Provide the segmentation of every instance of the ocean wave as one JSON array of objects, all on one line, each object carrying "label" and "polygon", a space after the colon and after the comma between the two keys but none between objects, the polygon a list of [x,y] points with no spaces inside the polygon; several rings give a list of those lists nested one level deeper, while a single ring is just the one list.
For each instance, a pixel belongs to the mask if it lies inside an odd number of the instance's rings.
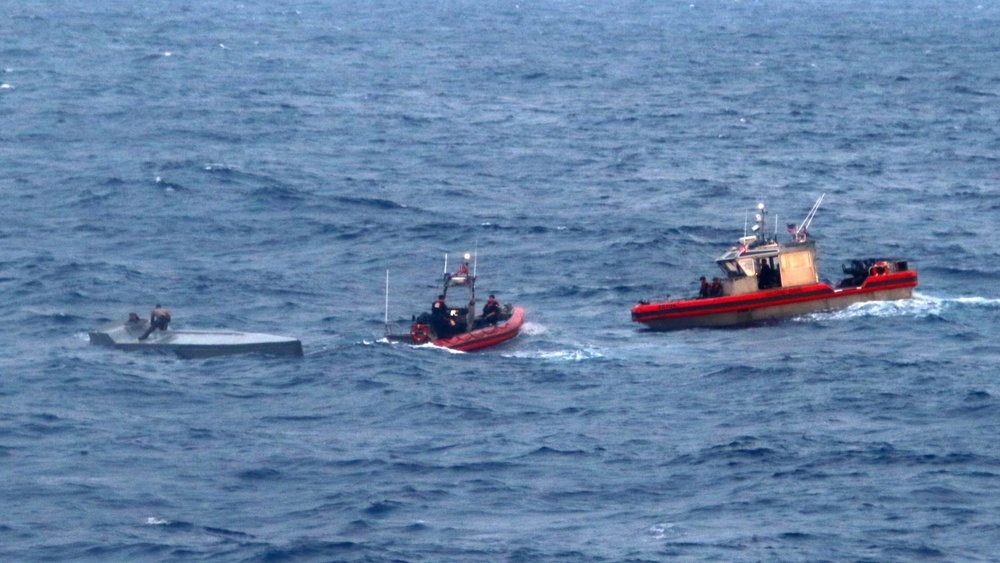
[{"label": "ocean wave", "polygon": [[303,202],[306,198],[304,194],[298,190],[292,188],[275,185],[253,189],[249,194],[253,199],[271,204],[286,204]]},{"label": "ocean wave", "polygon": [[377,210],[385,210],[408,209],[407,205],[386,198],[347,196],[337,196],[332,198],[332,201],[340,205],[372,209]]},{"label": "ocean wave", "polygon": [[[207,163],[202,166],[202,170],[224,183],[248,184],[253,185],[271,185],[280,183],[278,179],[269,175],[258,173],[245,171],[235,166],[219,163]],[[195,163],[189,161],[188,166],[194,166]]]},{"label": "ocean wave", "polygon": [[584,362],[602,359],[606,356],[597,349],[589,348],[584,349],[544,350],[517,350],[510,352],[506,352],[502,354],[505,357],[524,359],[533,359],[556,363],[571,362]]}]

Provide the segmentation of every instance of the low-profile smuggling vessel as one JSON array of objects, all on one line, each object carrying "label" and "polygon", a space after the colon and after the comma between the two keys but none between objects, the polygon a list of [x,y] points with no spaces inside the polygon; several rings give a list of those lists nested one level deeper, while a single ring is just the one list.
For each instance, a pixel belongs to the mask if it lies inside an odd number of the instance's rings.
[{"label": "low-profile smuggling vessel", "polygon": [[132,351],[137,350],[171,352],[182,358],[204,358],[240,354],[256,354],[272,356],[303,356],[302,342],[295,338],[268,334],[243,332],[221,329],[189,330],[163,330],[149,331],[150,322],[132,313],[128,320],[112,323],[90,332],[89,337],[91,344]]},{"label": "low-profile smuggling vessel", "polygon": [[858,302],[909,299],[917,285],[917,271],[911,270],[906,260],[881,258],[852,259],[842,265],[845,276],[835,286],[819,281],[816,265],[816,242],[809,237],[807,230],[822,201],[821,195],[800,225],[788,224],[789,242],[780,242],[765,234],[767,211],[763,203],[758,204],[752,234],[740,238],[739,243],[715,260],[725,277],[710,286],[702,279],[702,290],[697,298],[671,300],[655,303],[641,302],[631,309],[632,320],[645,325],[652,330],[664,331],[703,327],[722,327],[754,324],[763,321],[792,317],[819,311],[842,309]]},{"label": "low-profile smuggling vessel", "polygon": [[[477,315],[475,294],[476,274],[475,263],[470,271],[468,261],[471,255],[465,254],[465,260],[455,272],[449,274],[446,255],[442,290],[430,311],[413,316],[409,334],[393,334],[388,321],[388,272],[386,279],[386,304],[385,337],[389,342],[399,342],[417,345],[426,344],[465,352],[483,349],[512,339],[519,334],[524,318],[524,310],[520,307],[509,304],[499,305],[491,294],[482,315]],[[446,304],[449,290],[464,290],[468,299],[467,306],[452,307]]]}]

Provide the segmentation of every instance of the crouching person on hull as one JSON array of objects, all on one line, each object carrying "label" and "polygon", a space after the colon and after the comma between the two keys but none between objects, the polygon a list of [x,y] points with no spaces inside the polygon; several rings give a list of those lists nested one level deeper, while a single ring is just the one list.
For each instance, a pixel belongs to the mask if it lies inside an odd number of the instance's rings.
[{"label": "crouching person on hull", "polygon": [[171,316],[169,310],[159,304],[157,304],[151,312],[150,319],[150,326],[137,340],[146,340],[150,334],[156,330],[166,331],[171,320]]}]

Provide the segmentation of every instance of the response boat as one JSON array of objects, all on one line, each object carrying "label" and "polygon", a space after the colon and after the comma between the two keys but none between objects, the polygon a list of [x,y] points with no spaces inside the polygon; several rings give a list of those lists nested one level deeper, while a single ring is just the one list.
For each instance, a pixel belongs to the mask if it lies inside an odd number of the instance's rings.
[{"label": "response boat", "polygon": [[142,350],[170,352],[182,358],[202,358],[227,355],[252,353],[274,356],[303,356],[302,341],[291,337],[226,330],[156,330],[143,340],[138,339],[149,329],[149,321],[132,314],[128,320],[112,323],[89,333],[90,344],[112,347],[123,350]]},{"label": "response boat", "polygon": [[[435,346],[466,352],[490,347],[512,339],[519,334],[525,315],[521,307],[510,304],[497,305],[494,315],[476,315],[476,274],[475,265],[470,273],[468,261],[471,255],[465,254],[465,260],[455,272],[449,274],[446,257],[440,297],[430,312],[426,312],[413,316],[412,323],[408,334],[393,334],[388,321],[388,272],[386,280],[386,309],[385,338],[391,342],[400,342],[417,345],[428,343]],[[460,291],[466,305],[457,307],[447,306],[446,301],[449,297],[449,290],[453,296]]]},{"label": "response boat", "polygon": [[917,272],[910,269],[907,260],[880,258],[851,259],[841,266],[845,276],[834,286],[820,281],[816,267],[816,243],[809,236],[807,231],[823,199],[821,195],[800,225],[788,224],[789,242],[779,242],[766,234],[767,210],[763,203],[758,204],[752,234],[740,238],[739,243],[715,260],[724,275],[715,291],[701,292],[699,297],[653,303],[641,302],[631,309],[632,320],[646,325],[649,329],[663,331],[702,327],[718,327],[746,325],[768,320],[792,317],[819,311],[841,309],[860,302],[908,299],[917,285]]}]

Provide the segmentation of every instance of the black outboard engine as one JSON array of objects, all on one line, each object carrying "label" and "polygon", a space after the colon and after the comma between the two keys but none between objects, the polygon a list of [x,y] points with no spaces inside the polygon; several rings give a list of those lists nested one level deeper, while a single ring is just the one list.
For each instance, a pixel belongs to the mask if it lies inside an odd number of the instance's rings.
[{"label": "black outboard engine", "polygon": [[838,283],[838,287],[856,287],[861,285],[867,279],[871,272],[872,267],[878,264],[896,263],[894,261],[882,258],[868,258],[864,259],[855,259],[844,262],[842,266],[842,270],[847,277],[842,280]]}]

